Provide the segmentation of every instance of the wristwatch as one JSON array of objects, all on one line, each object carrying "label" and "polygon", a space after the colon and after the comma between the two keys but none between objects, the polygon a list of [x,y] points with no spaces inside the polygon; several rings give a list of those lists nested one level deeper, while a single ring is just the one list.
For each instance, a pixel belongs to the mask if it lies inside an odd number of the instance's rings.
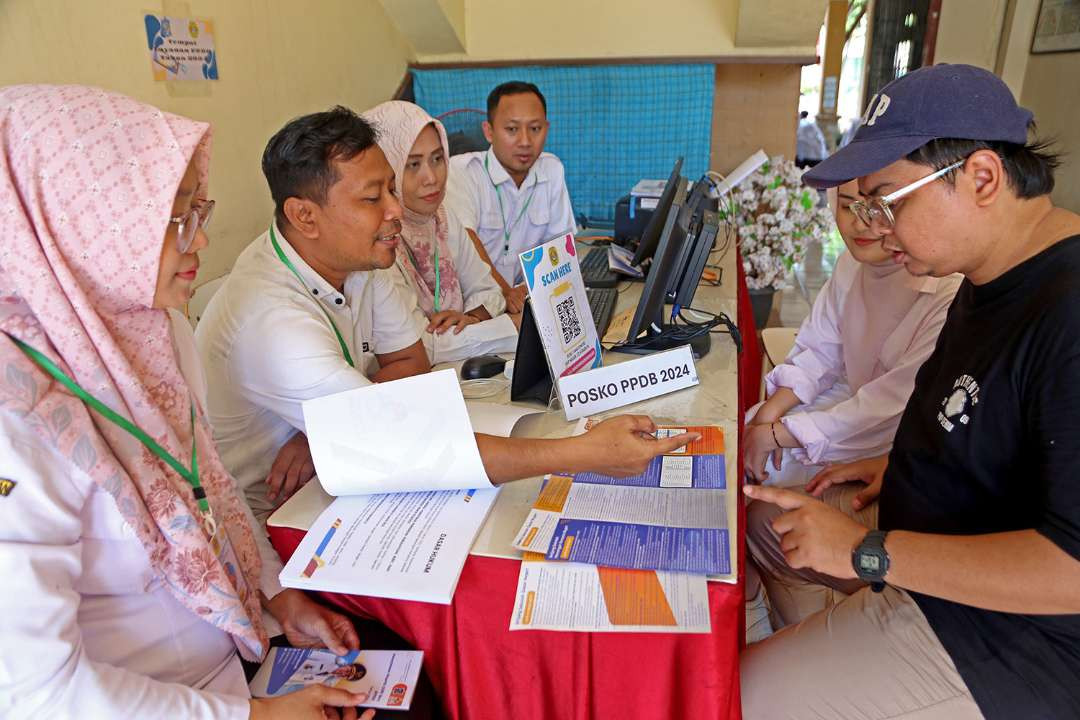
[{"label": "wristwatch", "polygon": [[884,578],[890,566],[890,559],[884,545],[887,532],[872,529],[852,551],[852,564],[857,576],[862,580],[868,583],[874,592],[881,592],[885,586]]}]

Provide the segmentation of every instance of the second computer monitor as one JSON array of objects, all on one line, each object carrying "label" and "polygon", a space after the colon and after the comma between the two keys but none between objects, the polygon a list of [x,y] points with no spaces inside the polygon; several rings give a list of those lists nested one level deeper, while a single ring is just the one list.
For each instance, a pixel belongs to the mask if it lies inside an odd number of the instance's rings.
[{"label": "second computer monitor", "polygon": [[682,309],[690,306],[720,229],[720,221],[717,212],[706,210],[703,215],[701,223],[697,227],[695,236],[686,242],[687,250],[687,260],[675,284],[674,304]]},{"label": "second computer monitor", "polygon": [[642,234],[631,264],[639,267],[655,254],[665,222],[674,198],[677,181],[680,177],[684,157],[679,156],[667,181],[661,196],[645,230]]},{"label": "second computer monitor", "polygon": [[650,271],[647,276],[627,337],[627,344],[634,343],[642,333],[659,333],[665,324],[663,314],[667,290],[672,274],[678,270],[675,264],[678,256],[686,239],[685,230],[678,221],[679,210],[685,201],[686,180],[680,177],[673,185],[672,202],[663,222],[662,230]]}]

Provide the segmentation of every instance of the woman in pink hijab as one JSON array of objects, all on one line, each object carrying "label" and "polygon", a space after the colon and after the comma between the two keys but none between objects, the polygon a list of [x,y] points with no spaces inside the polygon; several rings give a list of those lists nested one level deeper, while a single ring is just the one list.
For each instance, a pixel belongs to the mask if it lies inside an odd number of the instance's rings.
[{"label": "woman in pink hijab", "polygon": [[0,716],[18,717],[324,718],[324,711],[353,718],[363,697],[321,685],[274,700],[250,700],[238,656],[258,660],[268,648],[263,610],[282,624],[291,644],[358,647],[355,631],[346,619],[261,576],[257,543],[262,541],[215,450],[204,414],[205,387],[189,327],[175,310],[188,301],[213,204],[206,199],[209,127],[104,91],[76,86],[15,86],[0,89],[0,437],[0,573],[6,580],[0,603],[5,628],[0,645]]},{"label": "woman in pink hijab", "polygon": [[[771,484],[803,487],[827,464],[878,456],[889,452],[903,411],[914,386],[916,372],[932,351],[962,277],[912,277],[883,247],[880,239],[856,218],[849,206],[860,198],[856,181],[840,186],[830,199],[847,252],[839,256],[832,276],[822,288],[808,316],[800,328],[792,351],[766,378],[768,400],[747,412],[748,427],[744,440],[745,467],[755,479]],[[852,499],[858,511],[877,495],[877,483],[873,483]],[[818,493],[824,490],[816,481],[807,488]]]},{"label": "woman in pink hijab", "polygon": [[402,101],[387,101],[362,114],[377,129],[379,145],[395,173],[396,190],[403,206],[402,243],[398,248],[396,260],[398,287],[409,303],[418,307],[417,322],[425,324],[424,344],[433,363],[452,361],[479,354],[516,351],[518,317],[506,316],[506,301],[492,274],[491,267],[481,259],[461,222],[444,206],[449,164],[448,144],[444,126],[417,105]]}]

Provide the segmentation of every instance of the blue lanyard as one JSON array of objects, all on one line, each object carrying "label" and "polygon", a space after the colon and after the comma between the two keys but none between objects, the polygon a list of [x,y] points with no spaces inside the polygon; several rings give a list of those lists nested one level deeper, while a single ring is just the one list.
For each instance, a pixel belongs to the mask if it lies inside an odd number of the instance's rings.
[{"label": "blue lanyard", "polygon": [[504,256],[509,252],[511,232],[517,225],[527,210],[535,193],[537,184],[535,182],[525,203],[517,217],[509,227],[507,226],[504,207],[499,186],[494,181],[490,174],[489,165],[489,154],[485,154],[484,159],[484,168],[488,178],[496,192],[498,202],[500,209],[500,216],[503,227],[504,242],[502,254]]},{"label": "blue lanyard", "polygon": [[[274,249],[279,259],[300,281],[302,285],[306,288],[307,284],[294,265],[287,257],[280,246],[276,238],[273,223],[270,227],[270,238]],[[329,313],[320,301],[316,301],[319,306],[323,311],[331,326],[336,336],[345,359],[351,367],[356,367],[344,339]]]}]

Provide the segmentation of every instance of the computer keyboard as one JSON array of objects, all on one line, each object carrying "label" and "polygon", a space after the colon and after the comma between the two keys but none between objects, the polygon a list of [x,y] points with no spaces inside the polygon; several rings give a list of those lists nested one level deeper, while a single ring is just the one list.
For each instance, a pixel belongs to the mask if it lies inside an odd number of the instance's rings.
[{"label": "computer keyboard", "polygon": [[592,249],[581,258],[580,267],[586,288],[613,288],[617,285],[620,276],[610,270],[608,259],[608,251],[606,247]]},{"label": "computer keyboard", "polygon": [[586,289],[587,298],[598,336],[602,340],[611,323],[618,297],[618,291],[612,288],[599,288],[591,287]]}]

